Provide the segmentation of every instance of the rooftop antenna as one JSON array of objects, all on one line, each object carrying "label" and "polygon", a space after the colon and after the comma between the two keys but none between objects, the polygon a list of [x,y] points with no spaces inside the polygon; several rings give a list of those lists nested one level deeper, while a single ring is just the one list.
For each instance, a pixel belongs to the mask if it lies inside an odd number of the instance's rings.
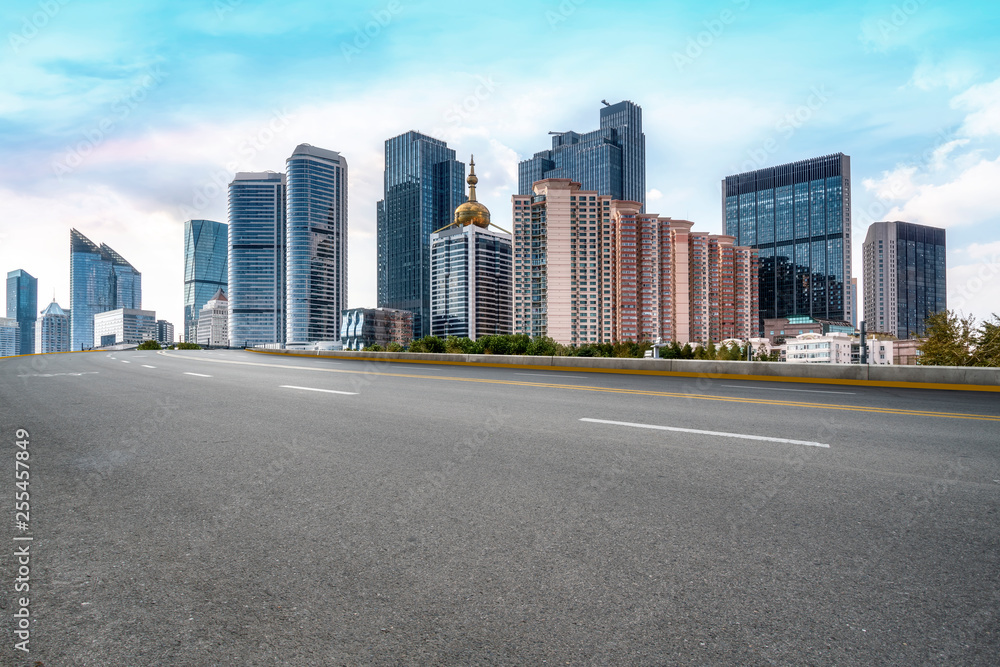
[{"label": "rooftop antenna", "polygon": [[607,107],[613,106],[611,104],[606,101],[607,100],[602,99],[601,102]]}]

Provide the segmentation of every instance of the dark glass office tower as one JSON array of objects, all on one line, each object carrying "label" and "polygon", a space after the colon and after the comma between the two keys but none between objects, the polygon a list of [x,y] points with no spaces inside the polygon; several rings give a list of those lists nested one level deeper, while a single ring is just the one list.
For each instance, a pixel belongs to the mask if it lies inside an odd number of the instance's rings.
[{"label": "dark glass office tower", "polygon": [[347,306],[348,187],[348,166],[345,158],[336,152],[301,143],[286,162],[288,188],[286,232],[286,343],[290,345],[324,341],[340,341],[341,313]]},{"label": "dark glass office tower", "polygon": [[851,302],[851,256],[850,157],[840,153],[726,177],[722,184],[724,233],[736,237],[736,245],[753,247],[759,250],[759,312],[761,331],[764,319],[807,315],[819,319],[851,322],[854,306]]},{"label": "dark glass office tower", "polygon": [[645,139],[642,129],[642,108],[628,100],[612,105],[605,104],[600,113],[600,130],[582,134],[573,131],[553,133],[551,149],[537,153],[532,158],[519,163],[519,195],[532,195],[532,183],[548,178],[562,178],[581,183],[581,189],[591,191],[620,200],[629,200],[645,205]]},{"label": "dark glass office tower", "polygon": [[286,196],[286,175],[273,172],[240,172],[229,185],[228,265],[229,337],[232,346],[249,346],[284,342],[285,328],[285,272]]},{"label": "dark glass office tower", "polygon": [[7,273],[7,289],[6,314],[8,318],[16,319],[19,325],[19,341],[18,354],[35,354],[34,343],[35,336],[34,328],[37,317],[37,279],[33,277],[24,270],[16,270]]},{"label": "dark glass office tower", "polygon": [[228,292],[228,228],[226,224],[207,220],[189,220],[184,223],[185,252],[184,297],[184,341],[195,342],[197,334],[198,318],[201,309],[219,289]]},{"label": "dark glass office tower", "polygon": [[122,308],[141,309],[141,274],[119,254],[105,244],[98,246],[75,229],[71,229],[70,303],[71,307],[71,350],[76,351],[92,348],[94,341],[94,314]]},{"label": "dark glass office tower", "polygon": [[431,233],[449,224],[456,207],[467,200],[464,192],[465,164],[456,160],[455,152],[443,141],[412,131],[385,141],[384,199],[377,204],[378,292],[378,307],[407,310],[414,312],[413,333],[415,339],[431,334],[430,239]]},{"label": "dark glass office tower", "polygon": [[892,334],[901,340],[924,336],[926,332],[926,319],[931,315],[947,309],[946,252],[946,233],[944,229],[904,222],[874,222],[869,228],[863,246],[863,268],[865,299],[864,314],[868,330]]}]

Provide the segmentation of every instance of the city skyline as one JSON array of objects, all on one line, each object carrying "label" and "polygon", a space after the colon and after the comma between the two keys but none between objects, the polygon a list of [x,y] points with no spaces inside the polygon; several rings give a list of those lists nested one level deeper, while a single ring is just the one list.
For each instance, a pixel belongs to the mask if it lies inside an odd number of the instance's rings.
[{"label": "city skyline", "polygon": [[[298,143],[333,147],[351,160],[349,307],[376,306],[375,204],[381,197],[384,138],[415,130],[446,142],[458,155],[477,154],[483,180],[491,184],[479,196],[509,229],[509,197],[517,191],[517,164],[546,145],[549,131],[590,130],[601,101],[631,100],[644,110],[647,210],[694,221],[699,229],[720,234],[719,184],[725,176],[839,152],[852,156],[853,268],[860,279],[861,241],[873,221],[898,220],[948,229],[948,307],[986,319],[1000,302],[1000,219],[990,198],[991,183],[1000,175],[1000,58],[991,48],[1000,10],[971,2],[948,5],[833,2],[806,15],[740,1],[700,5],[636,3],[625,11],[607,2],[569,2],[547,6],[514,3],[473,10],[457,3],[433,7],[392,2],[326,9],[299,2],[283,13],[235,1],[159,13],[158,6],[61,5],[39,26],[32,26],[38,3],[10,2],[0,66],[9,84],[0,103],[1,193],[0,262],[3,271],[22,269],[39,279],[39,293],[69,305],[69,265],[61,239],[72,226],[120,251],[143,275],[144,305],[180,327],[183,320],[183,223],[190,219],[226,220],[226,187],[237,171],[277,170]],[[522,43],[487,34],[458,62],[448,55],[454,31],[469,24],[517,26]],[[626,29],[632,38],[614,56],[587,51],[588,38]],[[780,42],[798,55],[778,68],[761,44]],[[733,76],[732,62],[751,74]]]}]

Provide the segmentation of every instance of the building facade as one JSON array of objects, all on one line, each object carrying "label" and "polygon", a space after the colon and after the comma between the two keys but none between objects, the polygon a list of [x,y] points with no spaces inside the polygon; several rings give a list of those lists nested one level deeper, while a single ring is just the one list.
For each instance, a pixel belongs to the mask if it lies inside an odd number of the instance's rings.
[{"label": "building facade", "polygon": [[71,350],[76,351],[92,348],[95,339],[94,318],[96,314],[117,309],[141,309],[141,274],[119,254],[105,244],[97,245],[75,229],[71,229],[70,281]]},{"label": "building facade", "polygon": [[185,258],[184,289],[184,341],[195,342],[200,310],[218,289],[228,290],[228,226],[222,223],[206,220],[189,220],[184,223]]},{"label": "building facade", "polygon": [[120,308],[114,310],[98,313],[94,315],[93,333],[94,337],[92,344],[94,348],[125,344],[139,344],[156,338],[156,318],[155,311],[125,308]]},{"label": "building facade", "polygon": [[284,343],[286,327],[285,314],[286,175],[273,172],[240,172],[229,185],[228,240],[228,274],[230,318],[228,327],[231,341],[236,346]]},{"label": "building facade", "polygon": [[465,164],[456,160],[456,153],[443,141],[412,131],[387,140],[385,146],[384,198],[377,205],[377,304],[380,308],[405,309],[414,313],[414,337],[419,338],[431,334],[430,233],[449,224],[456,208],[466,200],[463,186]]},{"label": "building facade", "polygon": [[565,344],[618,341],[675,340],[682,343],[753,337],[757,331],[757,255],[751,248],[734,246],[734,238],[692,231],[692,222],[643,213],[638,202],[618,201],[581,188],[580,184],[564,179],[549,179],[535,184],[533,196],[514,196],[514,329],[534,337],[547,336]]},{"label": "building facade", "polygon": [[806,333],[787,340],[786,345],[786,363],[825,363],[848,364],[855,362],[853,356],[858,345],[853,337],[844,333],[819,334],[815,333]]},{"label": "building facade", "polygon": [[490,211],[476,199],[477,179],[474,160],[470,160],[469,191],[468,201],[456,207],[454,222],[431,235],[431,333],[439,338],[465,337],[475,340],[481,336],[513,333],[512,274],[512,236],[504,230],[490,229]]},{"label": "building facade", "polygon": [[929,316],[947,309],[946,252],[946,233],[944,229],[904,222],[874,222],[869,228],[862,248],[864,289],[864,315],[868,330],[891,334],[902,340],[923,336],[926,332],[925,322]]},{"label": "building facade", "polygon": [[197,344],[205,346],[220,347],[228,347],[230,343],[228,327],[229,317],[229,306],[228,299],[220,288],[200,311],[198,323]]},{"label": "building facade", "polygon": [[347,304],[348,194],[348,166],[345,158],[336,152],[300,144],[286,162],[288,188],[286,250],[286,345],[338,341],[340,336],[340,317]]},{"label": "building facade", "polygon": [[156,320],[156,335],[155,340],[162,345],[172,345],[175,341],[175,328],[173,324],[165,320]]},{"label": "building facade", "polygon": [[20,328],[18,322],[15,318],[0,318],[0,357],[15,356],[20,353]]},{"label": "building facade", "polygon": [[605,104],[600,111],[600,130],[581,134],[573,131],[552,133],[552,148],[535,154],[532,158],[519,162],[519,195],[531,196],[534,183],[547,179],[568,179],[581,184],[582,189],[618,200],[637,201],[643,209],[645,202],[645,138],[642,129],[642,108],[629,101],[623,101],[613,105]]},{"label": "building facade", "polygon": [[70,313],[65,312],[54,300],[42,312],[35,324],[35,352],[40,354],[49,353],[66,352],[70,351]]},{"label": "building facade", "polygon": [[362,350],[366,347],[378,345],[384,348],[394,343],[406,348],[413,339],[413,313],[407,310],[372,308],[346,309],[342,315],[341,341],[345,350]]},{"label": "building facade", "polygon": [[35,352],[34,338],[35,334],[34,330],[37,316],[37,279],[33,277],[24,270],[17,270],[7,273],[7,294],[6,309],[7,317],[17,319],[19,326],[19,354],[31,354]]},{"label": "building facade", "polygon": [[855,304],[851,300],[851,186],[850,157],[840,153],[726,177],[722,183],[723,232],[736,238],[736,244],[759,249],[759,320],[762,331],[764,319],[798,316],[811,316],[818,319],[852,321]]}]

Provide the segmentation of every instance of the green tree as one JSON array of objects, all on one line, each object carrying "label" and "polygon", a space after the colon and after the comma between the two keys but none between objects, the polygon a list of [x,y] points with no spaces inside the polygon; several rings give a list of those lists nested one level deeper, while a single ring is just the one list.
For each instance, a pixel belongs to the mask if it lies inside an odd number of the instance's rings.
[{"label": "green tree", "polygon": [[155,340],[147,340],[138,345],[136,349],[139,350],[160,350],[162,349],[159,343]]},{"label": "green tree", "polygon": [[970,365],[992,367],[1000,367],[1000,316],[994,313],[991,320],[987,320],[983,322],[975,337],[975,348],[970,359]]},{"label": "green tree", "polygon": [[185,342],[181,342],[177,344],[177,349],[182,350],[200,350],[202,349],[200,345],[193,343]]},{"label": "green tree", "polygon": [[387,345],[386,351],[391,352],[400,352],[404,351],[403,346],[396,342],[392,342]]},{"label": "green tree", "polygon": [[377,352],[385,351],[382,347],[376,343],[376,344],[369,345],[364,347],[362,351]]},{"label": "green tree", "polygon": [[975,319],[971,316],[962,317],[953,311],[947,310],[932,314],[925,322],[926,340],[919,347],[921,355],[919,361],[920,365],[949,366],[968,366],[972,356],[972,347],[976,341]]}]

